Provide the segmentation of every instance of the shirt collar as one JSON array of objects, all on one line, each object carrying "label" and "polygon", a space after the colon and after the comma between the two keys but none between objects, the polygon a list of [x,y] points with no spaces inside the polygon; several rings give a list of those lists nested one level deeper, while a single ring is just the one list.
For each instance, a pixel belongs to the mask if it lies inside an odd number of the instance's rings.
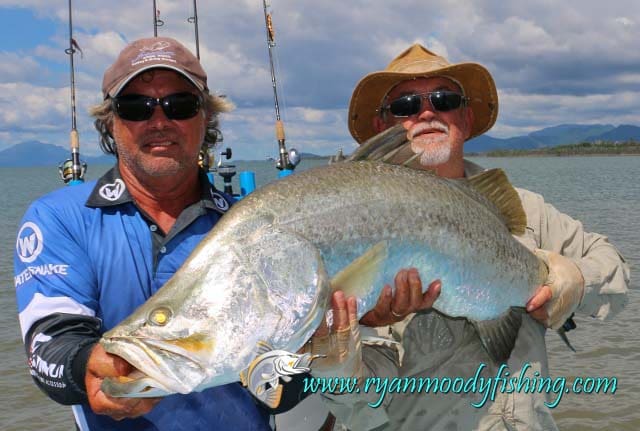
[{"label": "shirt collar", "polygon": [[469,160],[465,159],[464,160],[464,178],[468,178],[475,175],[480,173],[486,170],[486,169],[479,165]]},{"label": "shirt collar", "polygon": [[[116,206],[134,202],[132,197],[128,191],[125,183],[122,178],[117,164],[108,171],[98,180],[85,204],[85,206],[99,208]],[[205,185],[205,187],[201,187],[201,194],[200,201],[205,208],[213,210],[221,214],[225,213],[236,200],[232,197],[219,191],[210,182],[206,174],[203,170],[199,170],[199,181],[201,185]]]},{"label": "shirt collar", "polygon": [[102,176],[98,180],[85,205],[91,207],[107,207],[121,205],[126,203],[133,202],[133,200],[125,185],[124,181],[121,176],[117,164]]}]

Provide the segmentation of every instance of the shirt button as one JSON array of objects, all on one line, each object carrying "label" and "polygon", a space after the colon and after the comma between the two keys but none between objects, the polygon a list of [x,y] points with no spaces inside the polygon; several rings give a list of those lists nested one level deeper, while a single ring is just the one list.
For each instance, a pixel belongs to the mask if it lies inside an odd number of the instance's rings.
[{"label": "shirt button", "polygon": [[157,226],[155,225],[151,225],[150,228],[151,231],[153,232],[157,231]]},{"label": "shirt button", "polygon": [[161,247],[159,251],[163,254],[167,252],[165,251],[167,251],[165,246]]}]

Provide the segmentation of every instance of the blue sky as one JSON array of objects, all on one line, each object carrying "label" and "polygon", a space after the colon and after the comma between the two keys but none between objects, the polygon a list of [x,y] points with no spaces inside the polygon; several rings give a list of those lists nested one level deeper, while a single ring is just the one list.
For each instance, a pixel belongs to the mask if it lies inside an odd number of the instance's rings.
[{"label": "blue sky", "polygon": [[[355,84],[367,73],[384,68],[389,61],[412,43],[417,41],[455,62],[470,61],[481,63],[491,71],[499,88],[500,110],[498,121],[488,135],[507,138],[558,124],[640,124],[640,3],[636,0],[569,0],[561,1],[535,0],[440,0],[436,2],[421,0],[321,0],[270,0],[277,43],[276,54],[281,108],[287,135],[287,145],[309,153],[332,154],[341,147],[350,152],[355,145],[346,128],[346,107]],[[70,125],[68,56],[63,53],[68,43],[67,0],[0,0],[0,150],[30,139],[67,147]],[[212,89],[227,95],[236,105],[235,111],[221,118],[226,145],[233,148],[236,159],[261,159],[278,151],[273,132],[274,112],[261,0],[199,1],[201,56]],[[75,57],[81,153],[98,155],[97,137],[86,109],[100,100],[102,73],[128,41],[153,35],[152,1],[96,0],[74,1],[74,35],[85,55]],[[158,34],[174,37],[195,49],[193,27],[185,20],[192,14],[192,0],[156,0],[165,24]]]}]

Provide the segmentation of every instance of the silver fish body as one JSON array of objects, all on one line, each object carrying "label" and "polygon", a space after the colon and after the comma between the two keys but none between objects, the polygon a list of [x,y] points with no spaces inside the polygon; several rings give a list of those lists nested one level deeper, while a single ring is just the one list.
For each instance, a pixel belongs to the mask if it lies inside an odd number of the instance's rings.
[{"label": "silver fish body", "polygon": [[363,313],[374,305],[384,284],[393,284],[393,279],[399,268],[416,267],[424,280],[442,279],[442,291],[433,308],[449,316],[466,318],[474,322],[493,321],[513,307],[522,307],[544,279],[538,259],[512,236],[495,207],[463,182],[444,179],[427,172],[376,162],[348,162],[317,168],[287,177],[259,189],[232,207],[166,285],[122,323],[104,335],[101,342],[107,351],[123,357],[154,382],[149,390],[140,391],[137,380],[112,382],[102,388],[115,395],[146,396],[189,392],[239,380],[239,375],[256,356],[256,345],[263,343],[291,352],[297,351],[315,331],[327,308],[331,290],[329,280],[350,263],[376,247],[384,249],[383,260],[374,272],[363,278],[365,285],[359,298],[359,311]]}]

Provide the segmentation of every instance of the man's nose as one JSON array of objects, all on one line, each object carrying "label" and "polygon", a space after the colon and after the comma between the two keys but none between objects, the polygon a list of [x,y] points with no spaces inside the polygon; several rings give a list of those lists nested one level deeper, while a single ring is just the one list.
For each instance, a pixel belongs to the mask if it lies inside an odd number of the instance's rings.
[{"label": "man's nose", "polygon": [[419,113],[417,115],[420,120],[429,121],[436,117],[436,112],[428,99],[423,98],[422,101]]},{"label": "man's nose", "polygon": [[163,110],[161,106],[158,104],[153,107],[152,115],[151,116],[148,121],[149,121],[151,125],[162,125],[167,123],[171,121],[166,115]]}]

